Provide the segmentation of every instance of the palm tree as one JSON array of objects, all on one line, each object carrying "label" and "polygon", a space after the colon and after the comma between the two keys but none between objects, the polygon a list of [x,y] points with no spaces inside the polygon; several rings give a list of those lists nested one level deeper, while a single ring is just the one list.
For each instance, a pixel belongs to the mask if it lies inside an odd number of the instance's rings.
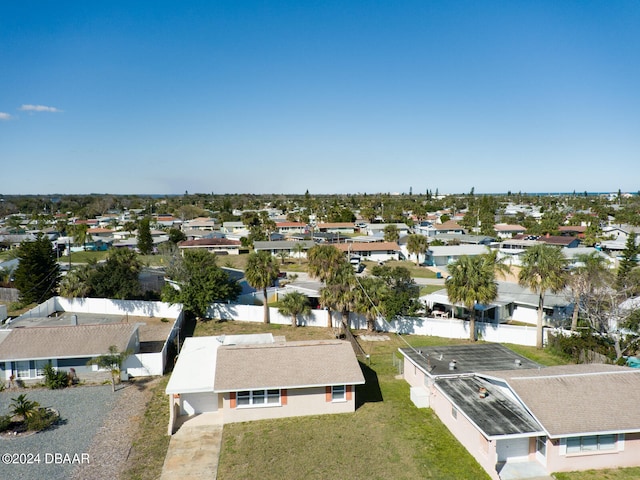
[{"label": "palm tree", "polygon": [[280,302],[279,312],[284,315],[290,315],[292,320],[292,326],[297,328],[297,315],[308,315],[311,311],[308,299],[305,295],[297,291],[293,291],[285,295]]},{"label": "palm tree", "polygon": [[608,286],[612,283],[613,276],[606,264],[606,259],[597,252],[591,252],[593,253],[576,255],[577,266],[571,270],[568,279],[568,283],[572,296],[574,304],[571,326],[572,332],[577,330],[579,314],[583,304],[584,297],[590,292],[596,291]]},{"label": "palm tree", "polygon": [[90,294],[92,289],[91,284],[91,274],[96,265],[95,260],[93,262],[71,271],[62,279],[59,288],[59,292],[61,296],[69,298],[85,298]]},{"label": "palm tree", "polygon": [[279,268],[273,256],[267,251],[252,252],[248,257],[245,272],[245,277],[250,286],[257,289],[262,289],[264,299],[263,303],[264,307],[264,323],[269,323],[269,308],[267,298],[267,288],[273,285],[279,274]]},{"label": "palm tree", "polygon": [[309,249],[307,254],[308,262],[308,272],[311,277],[316,278],[323,282],[330,281],[340,267],[341,263],[347,263],[343,253],[331,245],[316,245]]},{"label": "palm tree", "polygon": [[383,233],[385,242],[397,242],[399,239],[399,232],[397,226],[393,224],[388,224],[390,225],[385,226]]},{"label": "palm tree", "polygon": [[25,421],[30,417],[36,413],[40,406],[39,402],[32,401],[27,399],[26,394],[21,394],[16,398],[11,398],[12,402],[9,406],[13,415],[21,417]]},{"label": "palm tree", "polygon": [[538,295],[537,320],[537,328],[536,345],[540,350],[543,346],[543,330],[544,297],[546,292],[549,291],[556,293],[564,289],[567,283],[567,277],[565,269],[566,263],[565,258],[559,248],[545,244],[540,244],[527,249],[524,254],[522,260],[522,268],[519,274],[518,282],[522,286],[528,288]]},{"label": "palm tree", "polygon": [[462,303],[469,312],[469,320],[470,340],[475,342],[475,304],[488,304],[496,299],[498,293],[494,265],[483,255],[477,256],[462,256],[457,260],[449,265],[448,269],[451,275],[446,282],[447,295],[452,303]]},{"label": "palm tree", "polygon": [[116,345],[111,345],[108,350],[108,353],[94,358],[88,361],[86,365],[95,365],[101,368],[109,370],[111,375],[112,391],[115,392],[116,377],[119,377],[122,365],[125,361],[133,352],[130,350],[120,352]]},{"label": "palm tree", "polygon": [[302,243],[300,242],[296,242],[293,248],[293,251],[298,260],[298,264],[300,264],[300,260],[304,251],[304,247]]},{"label": "palm tree", "polygon": [[364,315],[367,321],[367,330],[371,332],[375,330],[375,321],[381,313],[380,308],[381,303],[384,298],[390,292],[384,280],[378,277],[369,276],[362,278],[358,281],[360,288],[355,291],[355,311]]},{"label": "palm tree", "polygon": [[408,235],[407,242],[407,251],[411,254],[416,254],[416,265],[419,265],[419,258],[420,254],[424,254],[428,247],[428,243],[427,238],[423,235],[416,234]]}]

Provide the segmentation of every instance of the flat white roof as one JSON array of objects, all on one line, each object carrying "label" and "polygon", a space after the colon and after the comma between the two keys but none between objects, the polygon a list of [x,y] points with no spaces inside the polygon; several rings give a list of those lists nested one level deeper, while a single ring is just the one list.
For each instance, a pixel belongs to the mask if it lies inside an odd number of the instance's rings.
[{"label": "flat white roof", "polygon": [[166,388],[166,394],[172,394],[206,392],[213,392],[214,388],[215,368],[218,347],[222,344],[217,337],[211,336],[205,337],[192,337],[186,338],[184,342],[173,371]]},{"label": "flat white roof", "polygon": [[229,335],[198,337],[189,337],[185,339],[177,361],[166,388],[166,394],[213,392],[216,369],[217,350],[220,345],[267,344],[274,343],[273,334],[263,334]]}]

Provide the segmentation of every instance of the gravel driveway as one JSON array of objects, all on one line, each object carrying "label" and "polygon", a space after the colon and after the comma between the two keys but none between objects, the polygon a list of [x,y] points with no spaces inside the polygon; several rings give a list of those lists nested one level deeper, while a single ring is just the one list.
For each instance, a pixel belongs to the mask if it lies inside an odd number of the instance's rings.
[{"label": "gravel driveway", "polygon": [[31,460],[40,463],[23,464],[5,463],[6,455],[0,462],[0,480],[25,480],[114,479],[118,477],[125,463],[140,417],[143,413],[150,395],[149,385],[124,384],[113,394],[110,385],[94,386],[83,386],[60,390],[34,389],[0,392],[0,415],[8,414],[11,399],[22,393],[26,394],[28,399],[39,402],[41,406],[50,406],[60,412],[62,422],[54,428],[25,437],[6,439],[0,437],[0,454],[26,454],[17,461]]}]

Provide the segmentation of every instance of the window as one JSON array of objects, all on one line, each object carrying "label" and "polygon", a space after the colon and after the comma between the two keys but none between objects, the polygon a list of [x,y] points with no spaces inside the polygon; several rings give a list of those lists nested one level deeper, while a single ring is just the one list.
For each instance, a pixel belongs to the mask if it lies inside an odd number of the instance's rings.
[{"label": "window", "polygon": [[36,376],[43,376],[45,375],[44,370],[45,366],[50,362],[46,360],[36,360],[35,363],[36,372]]},{"label": "window", "polygon": [[536,438],[536,450],[541,456],[545,457],[546,455],[546,447],[547,437],[545,436],[541,436]]},{"label": "window", "polygon": [[338,386],[333,386],[331,392],[331,400],[334,402],[342,401],[346,401],[346,389],[345,385],[340,385]]},{"label": "window", "polygon": [[267,406],[280,406],[280,395],[281,393],[279,389],[270,389],[268,390],[261,390],[243,391],[237,392],[236,400],[238,407]]},{"label": "window", "polygon": [[29,378],[30,376],[30,362],[28,361],[17,361],[16,363],[15,361],[15,366],[17,373],[17,378]]},{"label": "window", "polygon": [[567,438],[567,445],[566,450],[567,454],[612,450],[616,448],[616,434],[609,434],[607,435],[576,437]]}]

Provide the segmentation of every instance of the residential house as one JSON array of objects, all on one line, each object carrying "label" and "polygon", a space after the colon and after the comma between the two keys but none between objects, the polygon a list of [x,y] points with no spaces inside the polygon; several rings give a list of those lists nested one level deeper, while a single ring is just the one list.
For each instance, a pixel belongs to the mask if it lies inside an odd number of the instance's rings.
[{"label": "residential house", "polygon": [[186,250],[199,249],[203,249],[211,253],[214,253],[218,255],[239,255],[242,245],[240,241],[227,238],[200,238],[202,239],[186,240],[178,243],[178,247],[182,253]]},{"label": "residential house", "polygon": [[501,239],[505,239],[514,237],[516,235],[523,234],[526,232],[526,228],[520,225],[516,224],[495,224],[494,227],[497,236]]},{"label": "residential house", "polygon": [[0,331],[0,380],[7,382],[11,376],[18,380],[28,383],[42,379],[44,375],[44,368],[49,362],[54,368],[68,371],[73,368],[79,376],[86,376],[98,371],[98,366],[88,366],[87,361],[109,352],[109,347],[113,345],[121,352],[129,350],[139,354],[140,346],[138,331],[139,325],[130,323],[113,323],[108,324],[53,326],[40,326],[28,328],[12,328]]},{"label": "residential house", "polygon": [[254,241],[254,249],[256,252],[261,251],[268,251],[273,255],[277,255],[285,252],[290,258],[306,258],[308,250],[316,244],[311,240],[307,240],[295,241],[291,240],[287,241]]},{"label": "residential house", "polygon": [[569,365],[543,368],[497,344],[475,344],[471,345],[401,349],[404,360],[404,378],[411,386],[411,398],[418,407],[431,407],[441,420],[493,479],[545,477],[554,472],[640,466],[640,410],[632,407],[640,403],[640,370],[610,365]]},{"label": "residential house", "polygon": [[169,433],[173,434],[179,417],[184,415],[215,414],[222,424],[273,418],[351,412],[355,410],[355,385],[365,384],[364,377],[350,343],[338,340],[287,342],[270,334],[186,338],[165,392],[170,396],[170,412]]},{"label": "residential house", "polygon": [[347,234],[352,234],[356,232],[356,227],[354,223],[348,222],[335,222],[333,223],[319,223],[315,225],[314,230],[324,233]]},{"label": "residential house", "polygon": [[334,246],[346,254],[358,256],[362,259],[377,262],[384,262],[390,260],[400,260],[400,246],[395,242],[374,242],[370,243],[354,242],[349,243],[345,243],[335,244]]},{"label": "residential house", "polygon": [[443,234],[465,234],[465,229],[456,222],[452,220],[449,220],[443,223],[434,225],[436,229],[436,236]]},{"label": "residential house", "polygon": [[463,245],[429,246],[426,252],[424,263],[429,266],[440,267],[445,267],[449,264],[457,260],[462,256],[475,256],[489,253],[489,248],[483,244],[478,245],[470,244]]},{"label": "residential house", "polygon": [[181,328],[184,317],[180,306],[160,302],[132,301],[88,298],[76,299],[53,297],[18,317],[10,320],[0,330],[0,380],[8,380],[11,374],[27,383],[39,382],[42,378],[44,366],[50,362],[55,369],[69,370],[73,367],[81,379],[97,380],[105,375],[95,367],[86,365],[88,360],[108,353],[110,346],[115,345],[120,352],[131,350],[132,354],[124,362],[122,370],[126,376],[136,376],[163,375],[168,361],[168,351]]},{"label": "residential house", "polygon": [[383,237],[385,228],[391,225],[396,227],[397,231],[400,236],[410,234],[410,228],[404,223],[369,223],[362,230],[366,231],[366,234],[370,236],[378,236]]},{"label": "residential house", "polygon": [[281,234],[286,236],[292,234],[300,234],[308,232],[309,228],[305,223],[299,222],[276,222],[276,226],[277,232]]}]

